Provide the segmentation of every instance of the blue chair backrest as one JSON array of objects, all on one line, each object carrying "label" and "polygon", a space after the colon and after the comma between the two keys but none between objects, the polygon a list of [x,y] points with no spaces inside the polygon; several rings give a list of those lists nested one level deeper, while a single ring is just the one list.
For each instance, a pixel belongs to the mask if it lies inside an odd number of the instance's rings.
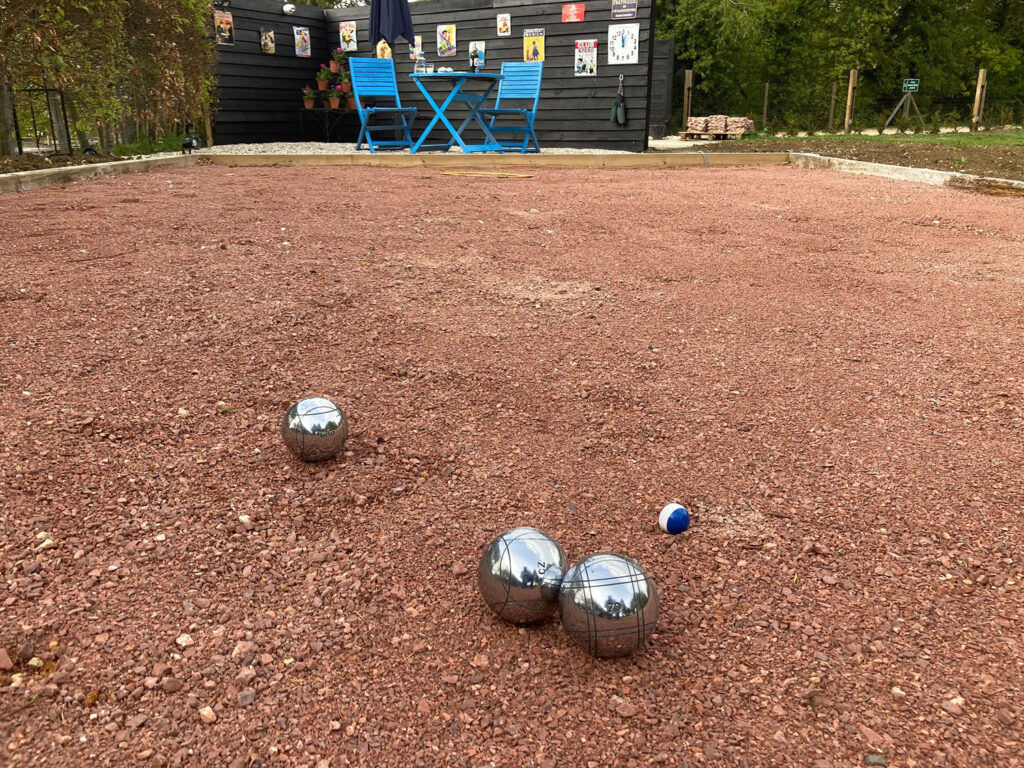
[{"label": "blue chair backrest", "polygon": [[502,62],[501,74],[505,77],[499,85],[496,108],[500,108],[503,101],[513,101],[532,100],[533,104],[531,110],[534,116],[537,110],[541,86],[543,62]]},{"label": "blue chair backrest", "polygon": [[401,106],[399,98],[395,67],[393,59],[360,58],[349,58],[350,73],[353,86],[353,94],[362,112],[362,99],[370,97],[388,97],[393,99],[397,107]]}]

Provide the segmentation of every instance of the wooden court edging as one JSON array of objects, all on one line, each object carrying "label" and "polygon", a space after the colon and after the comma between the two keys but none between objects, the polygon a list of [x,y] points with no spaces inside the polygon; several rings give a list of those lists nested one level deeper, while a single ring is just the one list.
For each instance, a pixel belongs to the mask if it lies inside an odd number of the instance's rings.
[{"label": "wooden court edging", "polygon": [[525,168],[596,169],[668,168],[690,166],[733,166],[786,164],[789,158],[788,153],[712,153],[689,152],[685,153],[637,153],[498,155],[491,154],[469,155],[441,154],[367,154],[250,155],[206,154],[201,156],[202,163],[243,167],[266,166],[359,166],[401,168],[452,168],[485,169]]},{"label": "wooden court edging", "polygon": [[199,159],[199,155],[182,155],[171,157],[147,158],[46,169],[0,174],[0,193],[25,191],[47,187],[52,185],[93,178],[148,171],[155,168],[175,168],[193,166]]},{"label": "wooden court edging", "polygon": [[904,167],[824,156],[816,154],[793,152],[789,154],[791,164],[796,167],[814,169],[825,169],[848,173],[875,176],[897,180],[914,182],[938,186],[946,186],[983,192],[987,194],[1024,196],[1024,181],[985,177],[975,175],[921,168]]}]

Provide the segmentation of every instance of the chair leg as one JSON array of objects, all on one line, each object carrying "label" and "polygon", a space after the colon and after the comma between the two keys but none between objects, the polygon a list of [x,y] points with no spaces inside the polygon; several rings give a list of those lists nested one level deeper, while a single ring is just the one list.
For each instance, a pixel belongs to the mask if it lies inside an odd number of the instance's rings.
[{"label": "chair leg", "polygon": [[358,136],[356,144],[356,150],[358,151],[362,149],[362,145],[364,137],[366,133],[366,126],[365,122],[361,124],[361,129]]}]

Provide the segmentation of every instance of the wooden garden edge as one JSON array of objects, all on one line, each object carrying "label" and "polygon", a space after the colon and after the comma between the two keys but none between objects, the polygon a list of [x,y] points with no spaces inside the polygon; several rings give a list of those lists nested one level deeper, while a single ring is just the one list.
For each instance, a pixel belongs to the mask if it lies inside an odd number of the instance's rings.
[{"label": "wooden garden edge", "polygon": [[789,156],[791,164],[795,167],[811,169],[825,169],[848,173],[874,176],[902,181],[906,181],[978,191],[998,195],[1024,196],[1024,181],[979,176],[970,174],[929,169],[898,166],[832,157],[809,153],[790,152]]},{"label": "wooden garden edge", "polygon": [[38,189],[58,184],[94,178],[147,171],[155,168],[172,167],[187,167],[196,163],[199,159],[199,155],[182,155],[182,156],[147,158],[82,165],[0,174],[0,192],[17,192]]},{"label": "wooden garden edge", "polygon": [[786,164],[789,159],[788,153],[717,153],[687,152],[683,153],[547,154],[476,154],[472,155],[387,153],[281,155],[261,154],[255,155],[205,154],[200,157],[203,164],[238,166],[358,166],[404,168],[451,168],[484,169],[527,168],[595,169],[662,168],[700,165],[715,166]]}]

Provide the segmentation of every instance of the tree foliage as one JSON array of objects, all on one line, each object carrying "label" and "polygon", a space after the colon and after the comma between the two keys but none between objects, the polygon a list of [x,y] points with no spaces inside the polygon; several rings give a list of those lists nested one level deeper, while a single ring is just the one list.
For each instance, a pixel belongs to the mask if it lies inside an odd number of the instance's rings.
[{"label": "tree foliage", "polygon": [[55,87],[63,90],[78,124],[74,127],[82,135],[99,135],[102,141],[115,125],[155,133],[190,119],[197,120],[208,105],[213,84],[209,20],[212,9],[208,0],[46,0],[0,0],[0,87]]},{"label": "tree foliage", "polygon": [[970,107],[978,66],[989,69],[988,103],[1016,103],[1024,94],[1024,3],[1019,0],[655,0],[658,36],[675,38],[679,67],[695,70],[695,107],[704,112],[760,114],[765,82],[770,83],[771,112],[778,118],[811,113],[826,117],[832,83],[842,80],[844,71],[854,67],[860,71],[858,110],[866,115],[893,105],[900,96],[902,78],[920,77],[922,90],[916,99],[923,109]]}]

